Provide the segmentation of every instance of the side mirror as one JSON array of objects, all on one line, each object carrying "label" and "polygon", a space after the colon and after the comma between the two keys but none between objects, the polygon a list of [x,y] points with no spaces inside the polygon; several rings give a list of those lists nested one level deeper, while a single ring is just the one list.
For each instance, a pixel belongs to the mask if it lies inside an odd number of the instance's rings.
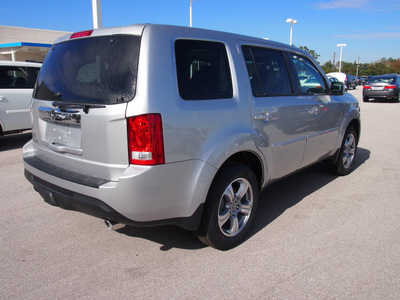
[{"label": "side mirror", "polygon": [[332,82],[331,85],[331,95],[344,95],[345,90],[344,85],[342,82]]}]

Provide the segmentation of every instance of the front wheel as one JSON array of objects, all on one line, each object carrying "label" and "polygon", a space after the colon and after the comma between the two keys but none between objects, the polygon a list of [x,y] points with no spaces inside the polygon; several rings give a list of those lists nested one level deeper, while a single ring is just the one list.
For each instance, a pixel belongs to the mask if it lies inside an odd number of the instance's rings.
[{"label": "front wheel", "polygon": [[227,250],[235,247],[243,241],[249,230],[254,219],[258,204],[258,186],[256,178],[252,170],[245,165],[239,163],[230,166],[222,170],[215,179],[209,191],[203,216],[201,225],[197,235],[202,242],[215,248],[222,250]]},{"label": "front wheel", "polygon": [[338,159],[331,166],[332,171],[337,175],[341,176],[348,175],[353,169],[355,159],[357,151],[357,132],[353,127],[349,127],[346,132],[340,150]]}]

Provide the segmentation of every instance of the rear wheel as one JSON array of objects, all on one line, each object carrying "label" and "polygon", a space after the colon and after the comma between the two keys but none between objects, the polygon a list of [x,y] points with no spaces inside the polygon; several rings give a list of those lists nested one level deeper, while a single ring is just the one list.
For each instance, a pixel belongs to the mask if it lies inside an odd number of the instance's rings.
[{"label": "rear wheel", "polygon": [[202,242],[215,248],[222,250],[230,249],[237,246],[243,241],[249,230],[253,222],[258,204],[258,187],[256,178],[252,170],[245,165],[239,163],[228,167],[218,174],[211,187],[207,197],[205,211],[204,211],[201,225],[197,235]]},{"label": "rear wheel", "polygon": [[331,168],[334,173],[340,176],[348,175],[352,171],[357,151],[357,132],[353,127],[349,127],[346,132],[340,149],[339,156],[336,162],[331,165]]}]

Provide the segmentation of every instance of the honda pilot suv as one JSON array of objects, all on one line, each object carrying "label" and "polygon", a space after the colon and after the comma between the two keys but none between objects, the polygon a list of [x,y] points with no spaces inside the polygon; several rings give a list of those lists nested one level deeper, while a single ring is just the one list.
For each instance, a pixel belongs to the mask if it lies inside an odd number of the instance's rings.
[{"label": "honda pilot suv", "polygon": [[[45,59],[35,87],[32,104],[33,121],[32,140],[25,145],[23,152],[25,175],[47,203],[69,210],[79,211],[103,219],[112,227],[118,224],[137,226],[176,225],[195,232],[202,242],[219,249],[230,249],[243,241],[255,219],[259,192],[271,183],[298,170],[324,160],[337,175],[347,175],[353,170],[360,133],[360,115],[358,102],[351,94],[344,93],[343,82],[331,83],[315,61],[306,53],[294,47],[261,39],[221,32],[172,26],[146,24],[83,31],[57,39]],[[302,77],[313,78],[312,82],[305,82]]]}]

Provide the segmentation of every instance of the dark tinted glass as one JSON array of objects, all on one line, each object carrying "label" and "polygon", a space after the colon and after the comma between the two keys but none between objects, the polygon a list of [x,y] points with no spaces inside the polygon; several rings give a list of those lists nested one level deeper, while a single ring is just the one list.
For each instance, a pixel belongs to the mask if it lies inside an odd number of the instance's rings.
[{"label": "dark tinted glass", "polygon": [[294,94],[293,93],[292,87],[284,57],[282,52],[263,48],[243,46],[243,51],[245,60],[252,89],[253,95],[258,97],[273,96],[281,96]]},{"label": "dark tinted glass", "polygon": [[33,89],[37,76],[39,72],[40,68],[32,67],[5,66],[0,66],[0,88],[19,89]]},{"label": "dark tinted glass", "polygon": [[112,104],[129,101],[134,98],[136,90],[137,69],[140,43],[140,37],[125,35],[115,35],[72,40],[55,45],[49,52],[42,67],[37,83],[34,97],[38,99],[79,103],[91,103]]},{"label": "dark tinted glass", "polygon": [[225,46],[221,43],[205,41],[185,40],[178,40],[175,44],[175,50],[179,91],[181,98],[187,100],[194,100],[217,99],[232,98],[233,94],[230,70]]}]

